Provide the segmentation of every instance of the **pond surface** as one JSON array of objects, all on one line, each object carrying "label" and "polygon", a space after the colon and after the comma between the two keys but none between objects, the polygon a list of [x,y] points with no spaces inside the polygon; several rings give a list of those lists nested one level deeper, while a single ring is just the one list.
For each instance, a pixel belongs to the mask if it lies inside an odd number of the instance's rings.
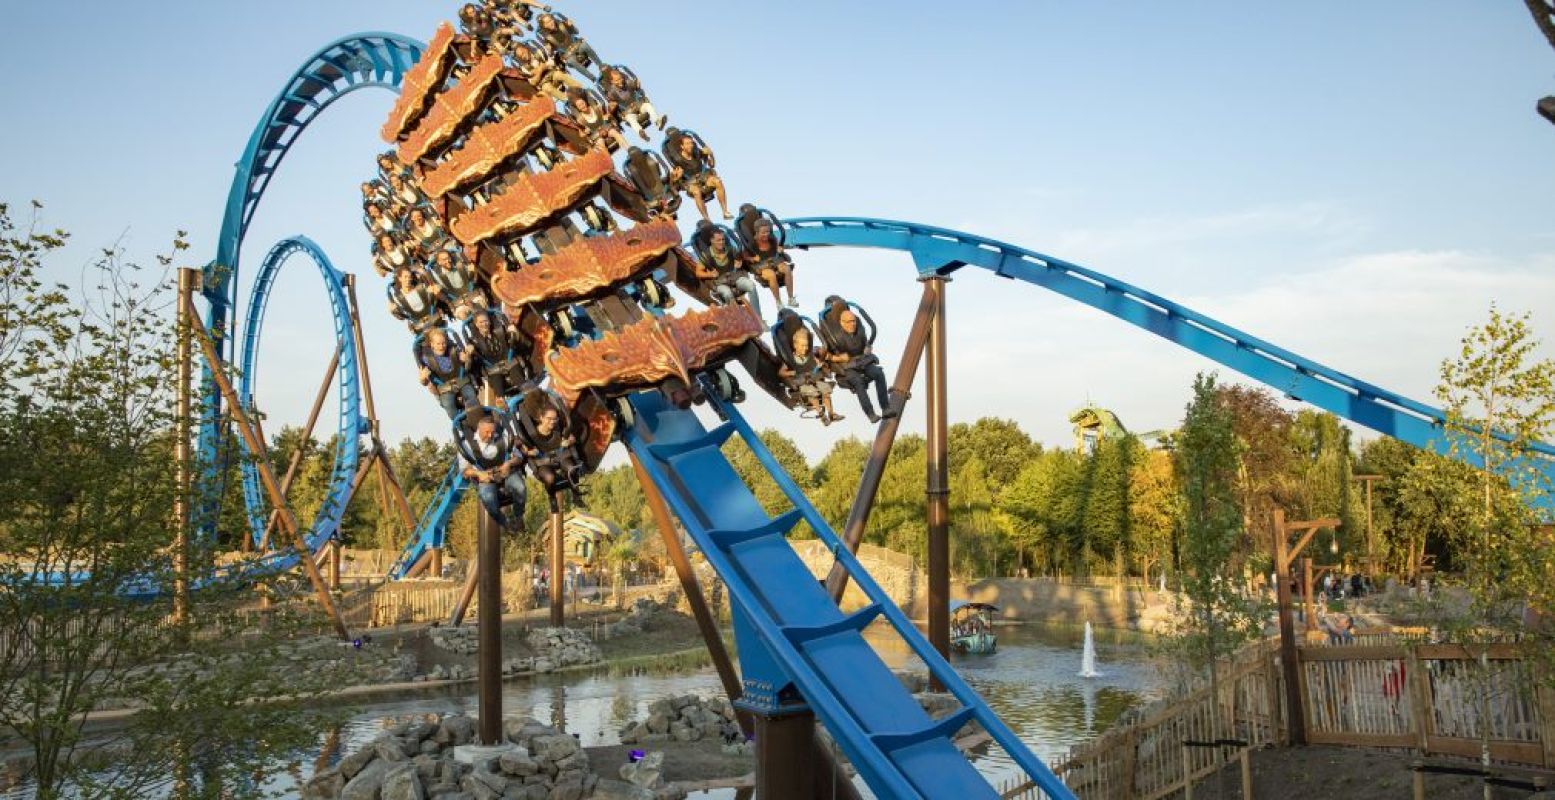
[{"label": "pond surface", "polygon": [[[1096,632],[1100,678],[1079,678],[1083,632],[1075,628],[1032,625],[999,626],[999,651],[988,655],[953,657],[956,668],[1045,763],[1064,755],[1070,747],[1095,737],[1126,711],[1158,697],[1163,688],[1162,671],[1137,636]],[[527,715],[577,734],[585,746],[617,744],[619,730],[628,722],[646,717],[648,705],[664,696],[723,693],[711,667],[687,673],[612,677],[603,671],[542,676],[505,683],[502,703],[505,715]],[[387,727],[408,718],[456,712],[476,715],[477,705],[474,684],[361,703],[339,730],[321,734],[318,749],[301,755],[303,780],[312,774],[321,756],[326,764],[367,744]],[[868,638],[892,668],[922,668],[917,659],[889,630],[870,629]],[[995,748],[993,753],[974,757],[980,769],[994,781],[1017,773],[1012,762]],[[32,794],[22,785],[0,795],[6,798],[27,798]],[[735,797],[732,790],[695,795],[706,800]],[[295,784],[282,772],[277,788]]]}]

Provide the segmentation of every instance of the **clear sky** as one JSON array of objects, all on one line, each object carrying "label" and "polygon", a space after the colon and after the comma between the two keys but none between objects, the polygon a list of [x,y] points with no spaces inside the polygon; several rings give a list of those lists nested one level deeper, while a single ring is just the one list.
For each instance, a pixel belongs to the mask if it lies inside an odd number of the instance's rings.
[{"label": "clear sky", "polygon": [[[980,233],[1074,261],[1162,294],[1330,366],[1427,401],[1440,361],[1491,303],[1534,312],[1536,329],[1555,337],[1555,235],[1548,192],[1555,183],[1555,128],[1534,114],[1535,99],[1555,90],[1555,57],[1517,0],[1264,3],[906,2],[561,1],[604,58],[633,65],[658,107],[711,142],[735,202],[756,202],[786,216],[837,214],[912,220]],[[47,221],[77,234],[57,277],[72,282],[95,249],[120,237],[145,260],[179,228],[190,230],[198,264],[210,258],[234,162],[265,106],[306,56],[342,34],[379,29],[425,38],[458,4],[425,0],[43,2],[1,1],[7,46],[0,50],[0,200],[45,202]],[[985,274],[966,274],[949,287],[952,421],[992,414],[1013,418],[1045,442],[1068,442],[1067,413],[1089,401],[1112,408],[1136,431],[1173,426],[1180,417],[1192,374],[1212,364],[1100,313]],[[447,435],[445,418],[413,380],[406,333],[382,308],[382,284],[372,275],[354,187],[371,174],[388,92],[352,94],[305,133],[263,201],[245,247],[244,292],[266,248],[295,232],[318,239],[340,268],[361,274],[373,376],[388,436]],[[282,276],[267,320],[260,397],[272,430],[302,421],[330,351],[328,307],[311,270],[298,263]],[[831,292],[856,298],[882,323],[881,349],[892,371],[917,291],[905,255],[842,251],[798,255],[800,296],[808,312]],[[826,430],[756,396],[748,405],[757,424],[781,426],[817,457],[840,435],[869,433],[850,400],[838,395],[849,420]]]}]

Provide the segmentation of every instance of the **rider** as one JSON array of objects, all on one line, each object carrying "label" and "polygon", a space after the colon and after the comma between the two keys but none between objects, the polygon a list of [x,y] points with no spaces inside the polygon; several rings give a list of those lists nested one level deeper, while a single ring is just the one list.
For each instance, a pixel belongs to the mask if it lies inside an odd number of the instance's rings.
[{"label": "rider", "polygon": [[505,397],[518,394],[530,378],[527,359],[523,355],[533,346],[500,309],[490,309],[473,316],[466,331],[466,339],[474,351],[477,363],[486,385],[495,395]]},{"label": "rider", "polygon": [[[490,516],[501,527],[511,529],[522,524],[524,507],[527,497],[523,468],[523,454],[516,444],[505,419],[496,409],[484,409],[471,432],[469,425],[455,423],[455,433],[464,478],[476,482],[477,495]],[[502,513],[505,499],[515,512],[511,518]]]},{"label": "rider", "polygon": [[[826,299],[826,307],[819,321],[828,352],[827,358],[837,376],[838,383],[855,393],[867,417],[873,422],[896,416],[896,411],[889,398],[885,374],[872,350],[875,331],[875,325],[860,308],[836,295]],[[877,414],[870,401],[869,388],[872,383],[881,407],[881,414]]]},{"label": "rider", "polygon": [[410,266],[396,268],[394,274],[394,281],[387,289],[389,311],[391,315],[406,322],[414,332],[419,334],[442,324],[444,317],[444,310],[440,301],[440,290],[434,285],[428,285],[418,270]]},{"label": "rider", "polygon": [[671,128],[666,134],[663,150],[665,157],[671,166],[670,179],[673,185],[689,194],[693,199],[704,220],[710,220],[706,206],[706,195],[711,194],[718,200],[724,220],[733,219],[733,214],[729,213],[724,183],[715,170],[716,160],[712,151],[693,133]]},{"label": "rider", "polygon": [[374,250],[374,269],[380,277],[386,277],[402,269],[409,267],[410,259],[394,233],[386,232],[377,234],[377,241]]},{"label": "rider", "polygon": [[464,320],[476,311],[486,307],[486,301],[479,284],[475,269],[462,254],[448,247],[442,247],[436,250],[432,260],[427,266],[427,274],[437,289],[437,293],[445,305],[450,308],[455,319]]},{"label": "rider", "polygon": [[658,114],[646,96],[639,82],[630,70],[622,66],[607,66],[602,69],[599,86],[605,98],[607,112],[635,130],[644,141],[649,141],[646,126],[655,125],[662,130],[667,123],[667,116]]},{"label": "rider", "polygon": [[826,425],[845,418],[834,410],[832,402],[833,384],[826,377],[824,370],[825,351],[813,345],[810,331],[798,315],[787,309],[779,311],[779,323],[772,329],[773,345],[782,363],[777,374],[792,390],[796,391],[806,407]]},{"label": "rider", "polygon": [[660,158],[650,152],[634,146],[629,148],[624,165],[624,172],[648,206],[651,214],[674,216],[681,202],[680,194],[670,186],[668,176]]},{"label": "rider", "polygon": [[599,146],[603,143],[607,149],[622,148],[627,147],[627,142],[608,115],[603,106],[592,93],[580,87],[567,92],[566,114],[580,127],[591,146]]},{"label": "rider", "polygon": [[722,303],[732,303],[742,298],[760,315],[760,308],[756,285],[751,275],[742,265],[742,255],[737,244],[732,240],[727,229],[705,220],[698,224],[693,239],[693,248],[696,254],[693,264],[693,274],[707,286],[710,296]]},{"label": "rider", "polygon": [[573,68],[597,82],[599,76],[589,69],[599,64],[598,56],[586,40],[581,37],[572,21],[558,12],[551,11],[540,15],[536,23],[538,37],[564,64]]},{"label": "rider", "polygon": [[[753,221],[753,231],[748,235],[742,228],[739,235],[745,246],[746,258],[756,276],[768,287],[777,305],[781,307],[780,287],[787,289],[789,307],[798,306],[794,291],[792,260],[786,253],[771,221],[759,217]],[[741,222],[746,219],[742,211]]]},{"label": "rider", "polygon": [[425,253],[433,252],[436,245],[447,236],[437,216],[428,214],[428,208],[422,204],[411,208],[408,218],[407,230],[409,235],[416,245]]},{"label": "rider", "polygon": [[553,493],[563,484],[576,490],[581,482],[583,471],[576,452],[577,441],[572,429],[570,418],[560,397],[547,390],[538,389],[527,393],[519,404],[515,430],[535,477]]},{"label": "rider", "polygon": [[450,418],[454,419],[462,408],[474,408],[478,403],[476,392],[468,376],[469,364],[473,356],[473,349],[467,347],[455,350],[446,331],[441,328],[432,328],[414,347],[421,385],[428,386]]},{"label": "rider", "polygon": [[531,42],[521,42],[513,44],[512,53],[513,60],[518,71],[527,82],[538,92],[543,93],[560,103],[566,103],[567,92],[580,86],[577,80],[566,73],[565,69],[558,67],[544,50],[543,45]]}]

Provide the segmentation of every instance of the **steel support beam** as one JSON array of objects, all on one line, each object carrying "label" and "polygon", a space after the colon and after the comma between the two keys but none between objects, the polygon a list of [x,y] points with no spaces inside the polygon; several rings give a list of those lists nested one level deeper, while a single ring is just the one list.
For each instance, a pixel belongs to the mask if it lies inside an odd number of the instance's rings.
[{"label": "steel support beam", "polygon": [[[948,278],[932,275],[925,284],[940,284],[935,292],[926,353],[927,432],[926,447],[927,558],[928,562],[928,639],[937,652],[948,661],[950,648],[949,633],[949,519],[947,357],[945,288]],[[945,691],[938,680],[931,676],[930,690]]]},{"label": "steel support beam", "polygon": [[[882,421],[878,429],[842,534],[843,541],[849,551],[856,554],[865,532],[892,447],[901,423],[901,417],[928,339],[930,325],[935,316],[939,295],[943,288],[943,279],[925,279],[923,291],[892,386],[891,394],[896,414]],[[827,591],[835,602],[840,603],[850,578],[840,562],[834,564],[826,580]]]},{"label": "steel support beam", "polygon": [[[262,482],[273,504],[281,510],[281,524],[284,531],[291,535],[297,554],[322,607],[331,619],[338,634],[343,640],[350,640],[350,633],[316,565],[302,532],[270,467],[265,443],[252,426],[226,373],[215,344],[203,326],[191,326],[201,347],[212,377],[229,406],[229,413],[248,446],[251,456],[255,459]],[[184,297],[183,303],[186,319],[199,319],[191,297]]]}]

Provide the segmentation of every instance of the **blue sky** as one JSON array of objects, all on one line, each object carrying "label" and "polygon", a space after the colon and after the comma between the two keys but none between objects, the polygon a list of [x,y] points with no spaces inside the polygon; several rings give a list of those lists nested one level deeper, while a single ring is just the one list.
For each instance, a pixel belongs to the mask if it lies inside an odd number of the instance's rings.
[{"label": "blue sky", "polygon": [[[649,3],[561,2],[605,58],[633,65],[659,108],[712,143],[735,202],[756,202],[784,215],[858,215],[912,220],[989,235],[1108,272],[1356,376],[1428,401],[1440,360],[1494,299],[1510,310],[1534,310],[1536,330],[1555,332],[1555,234],[1548,196],[1555,183],[1555,129],[1532,111],[1536,99],[1555,90],[1555,59],[1519,2],[1191,3],[966,2],[954,5],[922,2]],[[198,263],[210,257],[234,161],[264,107],[297,65],[326,41],[361,30],[388,30],[425,38],[458,4],[425,0],[105,3],[5,2],[0,91],[0,200],[43,200],[48,221],[77,235],[55,277],[72,282],[95,248],[120,237],[145,260],[179,228],[190,230]],[[1090,400],[1115,409],[1137,431],[1171,426],[1180,417],[1191,375],[1211,364],[1094,311],[978,274],[951,284],[952,420],[1006,415],[1049,443],[1068,440],[1067,413]],[[383,311],[354,192],[370,172],[390,94],[362,91],[338,103],[297,144],[261,206],[245,250],[245,279],[274,240],[300,232],[316,238],[340,268],[361,273],[373,375],[388,436],[445,435],[443,416],[414,383],[404,330]],[[274,429],[301,421],[329,354],[327,305],[310,270],[296,265],[282,276],[267,322],[260,398]],[[799,292],[807,310],[833,292],[856,298],[885,324],[880,345],[891,370],[918,290],[903,256],[841,250],[799,256]],[[750,405],[757,424],[781,426],[817,457],[840,435],[868,433],[859,413],[827,430],[756,398]]]}]

